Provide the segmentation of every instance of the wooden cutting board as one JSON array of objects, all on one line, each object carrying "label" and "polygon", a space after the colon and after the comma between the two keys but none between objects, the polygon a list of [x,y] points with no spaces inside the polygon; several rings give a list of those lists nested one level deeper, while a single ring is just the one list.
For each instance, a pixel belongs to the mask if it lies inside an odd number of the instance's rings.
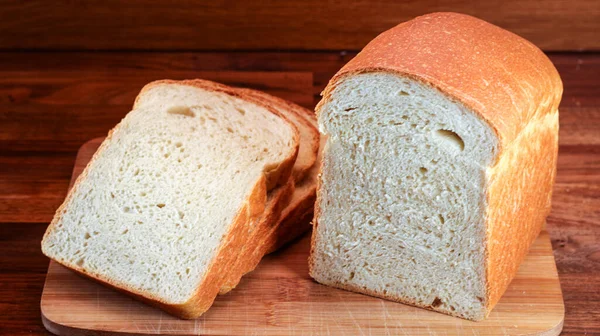
[{"label": "wooden cutting board", "polygon": [[[97,335],[138,334],[198,335],[202,334],[233,335],[259,334],[264,335],[342,334],[377,335],[413,334],[452,335],[458,334],[493,335],[558,335],[562,329],[564,314],[563,299],[548,233],[544,230],[537,239],[513,282],[487,320],[476,323],[376,298],[327,287],[316,283],[308,276],[307,259],[310,241],[309,234],[282,250],[264,258],[259,267],[243,279],[238,287],[226,295],[218,297],[211,309],[197,320],[181,320],[79,276],[51,261],[41,301],[42,318],[47,329],[59,335]],[[95,139],[81,146],[75,165],[73,179],[79,175],[103,139]]]}]

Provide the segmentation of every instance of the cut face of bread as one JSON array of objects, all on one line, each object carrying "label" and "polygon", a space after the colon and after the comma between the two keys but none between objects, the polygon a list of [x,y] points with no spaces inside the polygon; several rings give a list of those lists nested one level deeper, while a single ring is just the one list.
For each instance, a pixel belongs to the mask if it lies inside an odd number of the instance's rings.
[{"label": "cut face of bread", "polygon": [[76,183],[46,232],[42,245],[43,253],[70,268],[135,295],[181,317],[196,317],[209,308],[221,285],[223,271],[231,266],[244,242],[240,234],[254,218],[263,212],[269,187],[288,181],[298,146],[298,135],[290,124],[266,108],[228,93],[224,87],[208,82],[158,82],[143,89],[144,98],[109,135]]},{"label": "cut face of bread", "polygon": [[483,319],[486,309],[485,255],[486,227],[486,171],[493,162],[499,142],[493,130],[475,114],[430,86],[400,75],[374,72],[350,76],[340,81],[320,110],[319,123],[322,133],[329,135],[324,150],[320,192],[317,201],[317,225],[313,234],[310,274],[321,283],[392,299],[472,319]]}]

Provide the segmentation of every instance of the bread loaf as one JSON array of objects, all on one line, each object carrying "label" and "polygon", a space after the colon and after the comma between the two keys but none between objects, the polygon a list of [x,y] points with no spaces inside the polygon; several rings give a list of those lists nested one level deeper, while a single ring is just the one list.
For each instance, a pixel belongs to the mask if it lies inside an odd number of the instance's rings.
[{"label": "bread loaf", "polygon": [[549,211],[556,166],[558,134],[558,107],[562,93],[562,83],[556,70],[547,57],[531,43],[505,30],[470,16],[451,13],[435,13],[411,20],[379,35],[331,79],[317,108],[320,131],[327,136],[317,197],[310,266],[310,276],[323,284],[397,301],[472,320],[484,319],[503,294],[542,227]]},{"label": "bread loaf", "polygon": [[150,84],[143,90],[136,106],[110,133],[72,188],[63,204],[58,210],[41,243],[44,254],[69,268],[184,318],[196,318],[210,307],[247,238],[248,225],[264,213],[268,191],[288,183],[297,154],[299,139],[296,129],[267,104],[259,104],[240,95],[233,89],[212,82],[198,81],[161,81]]}]

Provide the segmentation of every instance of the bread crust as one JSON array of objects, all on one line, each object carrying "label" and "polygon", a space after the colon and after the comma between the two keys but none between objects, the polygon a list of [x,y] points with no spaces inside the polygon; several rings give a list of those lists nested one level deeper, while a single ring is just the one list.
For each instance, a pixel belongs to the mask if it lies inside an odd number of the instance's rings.
[{"label": "bread crust", "polygon": [[291,242],[306,232],[311,228],[310,221],[311,223],[314,213],[314,205],[316,198],[316,184],[305,196],[287,215],[283,216],[278,228],[272,235],[268,235],[265,242],[263,244],[266,246],[264,255],[272,253],[276,251],[285,245]]},{"label": "bread crust", "polygon": [[232,281],[226,283],[220,290],[221,295],[226,294],[237,286],[241,280],[242,276],[251,272],[257,267],[264,256],[277,250],[306,232],[310,229],[310,220],[313,214],[316,195],[316,185],[314,185],[306,190],[300,200],[294,204],[286,204],[285,212],[277,216],[269,216],[270,225],[267,225],[266,230],[261,233],[253,251],[251,250],[249,254],[244,255],[244,266],[237,269],[239,276],[230,278]]},{"label": "bread crust", "polygon": [[[463,105],[492,129],[498,140],[498,146],[486,175],[486,218],[485,261],[486,295],[484,301],[486,317],[509,285],[535,237],[539,234],[550,209],[551,193],[556,171],[556,161],[558,146],[558,107],[562,94],[562,83],[558,73],[548,58],[533,44],[514,34],[486,22],[467,15],[452,13],[432,13],[403,23],[379,35],[333,77],[322,94],[323,98],[317,106],[317,116],[322,106],[329,102],[337,86],[347,78],[358,74],[382,72],[414,80],[434,88],[450,99]],[[311,256],[319,238],[316,234],[320,215],[320,194],[317,190]],[[368,290],[336,284],[336,286],[372,295]],[[405,299],[376,294],[378,296],[406,303]],[[311,257],[308,262],[312,274],[315,260]],[[321,189],[321,178],[317,189]]]},{"label": "bread crust", "polygon": [[[120,123],[111,130],[84,170],[74,183],[65,200],[57,210],[45,233],[41,244],[42,250],[48,257],[81,275],[124,293],[176,316],[187,319],[196,318],[206,311],[212,304],[223,282],[228,269],[235,261],[237,257],[237,253],[246,242],[245,235],[240,233],[248,231],[248,227],[264,210],[266,204],[268,188],[287,182],[291,174],[291,169],[296,158],[299,144],[299,135],[291,123],[282,117],[294,132],[293,137],[295,147],[287,158],[271,171],[267,172],[256,182],[244,204],[238,211],[221,245],[194,294],[188,301],[180,303],[169,303],[150,293],[136,289],[124,283],[103,277],[101,274],[91,273],[81,267],[67,261],[54,259],[44,250],[44,242],[60,220],[66,205],[70,203],[81,181],[86,178],[94,162],[110,144],[115,130],[119,128]],[[165,84],[174,84],[195,86],[206,90],[222,92],[246,100],[233,89],[223,85],[203,80],[181,81],[164,80],[147,84],[136,99],[136,103],[144,91],[155,86]],[[268,106],[269,110],[278,115],[272,106]]]},{"label": "bread crust", "polygon": [[294,192],[295,188],[294,182],[291,178],[286,185],[278,188],[270,193],[265,210],[260,217],[255,219],[252,230],[246,235],[246,242],[239,252],[236,260],[233,264],[225,273],[225,280],[221,286],[219,294],[225,294],[235,287],[240,281],[242,276],[247,273],[248,268],[250,268],[251,260],[249,256],[253,255],[253,251],[257,248],[262,236],[264,236],[275,223],[280,216],[283,209],[288,202]]}]

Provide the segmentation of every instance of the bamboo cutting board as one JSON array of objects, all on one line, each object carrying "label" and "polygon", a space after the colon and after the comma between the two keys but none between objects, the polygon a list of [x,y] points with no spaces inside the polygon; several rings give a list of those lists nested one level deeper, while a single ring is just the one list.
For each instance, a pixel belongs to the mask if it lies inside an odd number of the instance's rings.
[{"label": "bamboo cutting board", "polygon": [[[47,329],[59,335],[97,335],[142,334],[195,335],[207,334],[228,335],[302,335],[306,334],[361,335],[412,335],[417,334],[440,335],[471,334],[478,335],[558,335],[562,329],[564,314],[563,299],[548,233],[544,230],[537,239],[514,280],[487,320],[476,323],[376,298],[327,287],[316,283],[309,277],[307,261],[310,239],[308,235],[280,251],[265,257],[257,269],[243,278],[239,286],[228,294],[217,298],[211,309],[197,320],[181,320],[79,276],[51,261],[41,301],[42,318]],[[75,165],[73,179],[79,175],[103,139],[95,139],[81,146]]]}]

